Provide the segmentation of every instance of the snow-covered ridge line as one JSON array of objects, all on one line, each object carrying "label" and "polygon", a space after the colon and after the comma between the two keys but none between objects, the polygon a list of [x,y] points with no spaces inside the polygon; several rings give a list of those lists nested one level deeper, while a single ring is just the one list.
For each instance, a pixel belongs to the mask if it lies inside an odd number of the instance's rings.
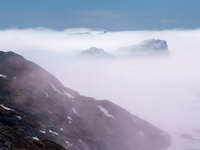
[{"label": "snow-covered ridge line", "polygon": [[110,118],[114,118],[114,116],[113,115],[109,113],[109,111],[102,106],[100,105],[96,106],[100,109],[100,111],[104,113],[104,115]]}]

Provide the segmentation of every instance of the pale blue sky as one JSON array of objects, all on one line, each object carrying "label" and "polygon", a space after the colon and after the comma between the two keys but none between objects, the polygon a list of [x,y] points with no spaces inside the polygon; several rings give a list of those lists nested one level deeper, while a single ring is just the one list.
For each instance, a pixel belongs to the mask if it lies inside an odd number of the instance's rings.
[{"label": "pale blue sky", "polygon": [[11,0],[6,0],[0,2],[0,29],[15,28],[24,28],[45,27],[55,29],[60,29],[80,27],[92,28],[96,29],[119,30],[138,30],[161,29],[172,29],[176,28],[187,29],[200,28],[200,1],[198,0],[127,0],[21,0],[17,1]]}]

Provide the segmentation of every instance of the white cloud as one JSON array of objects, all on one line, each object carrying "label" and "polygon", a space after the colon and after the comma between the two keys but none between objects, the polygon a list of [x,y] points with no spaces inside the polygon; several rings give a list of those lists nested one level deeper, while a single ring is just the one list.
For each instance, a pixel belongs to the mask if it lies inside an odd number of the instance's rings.
[{"label": "white cloud", "polygon": [[[0,49],[5,50],[16,50],[40,64],[53,73],[67,86],[81,92],[82,94],[104,99],[109,99],[118,104],[124,107],[133,113],[155,124],[161,128],[167,130],[173,136],[176,148],[172,150],[185,148],[189,145],[197,144],[196,150],[198,148],[198,143],[193,143],[180,140],[180,135],[184,133],[198,134],[200,123],[199,119],[200,75],[199,67],[200,61],[200,41],[200,30],[175,30],[153,31],[131,31],[109,32],[87,29],[70,29],[62,31],[58,31],[46,29],[28,29],[20,30],[14,29],[12,30],[4,30],[0,31]],[[103,61],[91,61],[85,62],[78,60],[70,62],[65,57],[70,53],[74,53],[78,51],[86,49],[93,46],[101,48],[109,52],[113,52],[120,47],[132,45],[151,38],[159,38],[168,42],[170,54],[168,57],[137,57],[125,60]],[[195,136],[200,137],[200,134]],[[195,148],[194,146],[189,148]]]},{"label": "white cloud", "polygon": [[[104,33],[103,29],[102,31],[87,29],[68,29],[61,31],[52,30],[43,28],[39,29],[26,29],[18,30],[20,29],[4,30],[0,30],[0,48],[7,50],[41,50],[46,51],[44,50],[59,52],[68,52],[76,50],[80,50],[88,48],[93,46],[103,48],[108,51],[113,51],[120,47],[132,45],[142,41],[143,40],[154,38],[158,38],[163,39],[168,41],[170,48],[179,48],[191,45],[192,46],[198,44],[198,40],[200,36],[200,30],[177,30],[155,31],[132,31],[110,32]],[[192,37],[197,37],[192,40],[188,40]],[[174,44],[179,42],[185,44],[176,44]]]}]

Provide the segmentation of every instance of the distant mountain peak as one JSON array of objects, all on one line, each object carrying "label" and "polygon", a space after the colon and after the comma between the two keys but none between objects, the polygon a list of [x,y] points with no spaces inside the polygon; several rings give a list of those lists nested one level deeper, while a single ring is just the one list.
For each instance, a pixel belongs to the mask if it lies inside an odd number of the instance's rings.
[{"label": "distant mountain peak", "polygon": [[157,55],[168,54],[169,50],[168,52],[168,46],[167,41],[158,39],[149,39],[151,40],[147,40],[140,42],[140,43],[128,46],[119,48],[118,51],[121,54],[127,56],[146,56]]},{"label": "distant mountain peak", "polygon": [[105,51],[104,49],[95,47],[91,47],[91,48],[85,50],[81,52],[81,56],[93,58],[109,58],[114,57],[112,55],[106,52]]},{"label": "distant mountain peak", "polygon": [[146,40],[140,43],[139,46],[144,49],[147,48],[145,49],[160,50],[168,50],[168,46],[167,41],[158,39],[149,39],[151,40]]}]

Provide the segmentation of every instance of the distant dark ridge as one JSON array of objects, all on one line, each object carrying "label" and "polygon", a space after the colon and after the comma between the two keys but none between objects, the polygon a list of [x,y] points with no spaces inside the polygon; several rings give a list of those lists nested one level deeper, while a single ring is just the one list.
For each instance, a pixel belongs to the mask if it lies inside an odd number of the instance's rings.
[{"label": "distant dark ridge", "polygon": [[147,40],[140,42],[140,43],[128,46],[119,48],[118,50],[119,54],[127,56],[144,56],[159,55],[168,54],[169,52],[169,50],[167,41],[158,39],[149,39],[151,40]]}]

